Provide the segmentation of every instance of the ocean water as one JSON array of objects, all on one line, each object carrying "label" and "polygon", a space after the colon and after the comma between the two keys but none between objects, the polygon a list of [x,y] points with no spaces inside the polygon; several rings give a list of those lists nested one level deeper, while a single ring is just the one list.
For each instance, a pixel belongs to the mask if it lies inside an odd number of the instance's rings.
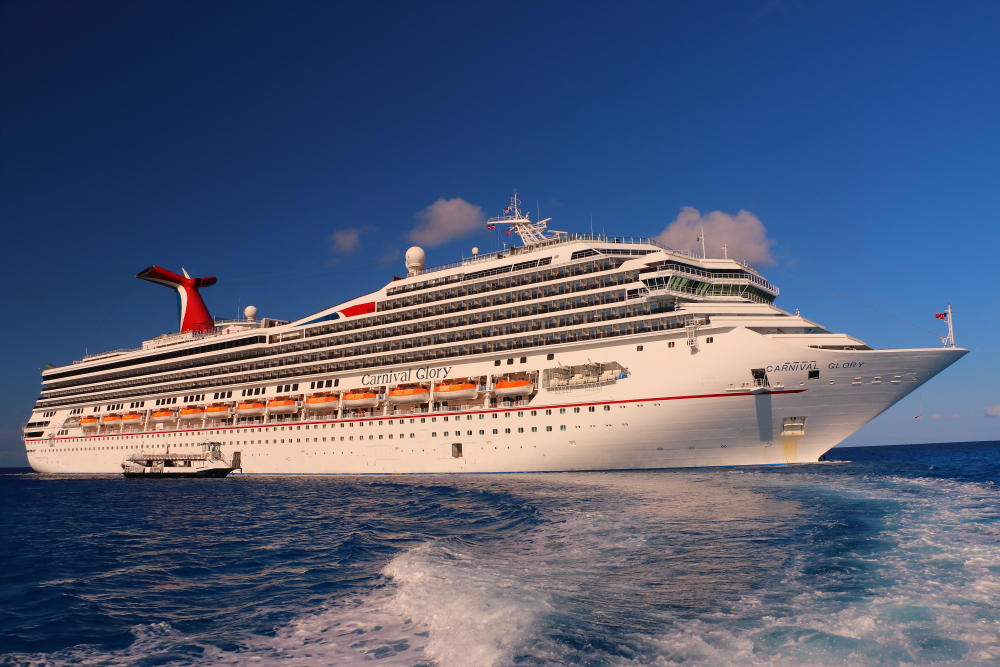
[{"label": "ocean water", "polygon": [[987,665],[1000,660],[1000,442],[833,450],[827,463],[787,467],[474,476],[270,477],[159,481],[11,474],[0,477],[0,665],[416,666],[461,667],[521,665]]}]

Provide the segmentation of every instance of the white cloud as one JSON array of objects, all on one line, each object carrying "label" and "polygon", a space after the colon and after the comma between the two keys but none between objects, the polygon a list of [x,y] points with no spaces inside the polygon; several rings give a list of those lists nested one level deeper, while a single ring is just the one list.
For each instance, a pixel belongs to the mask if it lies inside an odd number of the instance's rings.
[{"label": "white cloud", "polygon": [[991,407],[986,408],[986,415],[990,417],[1000,417],[1000,405],[996,405]]},{"label": "white cloud", "polygon": [[461,198],[447,199],[441,198],[425,209],[415,214],[417,225],[409,234],[410,240],[417,245],[426,246],[434,246],[465,236],[484,227],[485,219],[481,207],[470,204]]},{"label": "white cloud", "polygon": [[336,230],[331,234],[330,239],[333,243],[332,251],[347,254],[355,252],[360,248],[360,235],[365,232],[373,230],[373,227],[361,227]]},{"label": "white cloud", "polygon": [[723,257],[723,245],[728,245],[730,259],[746,260],[759,264],[772,265],[776,263],[770,252],[770,247],[776,242],[766,237],[766,229],[758,217],[743,209],[734,216],[718,211],[702,214],[695,208],[687,206],[682,208],[676,219],[655,239],[671,248],[701,253],[701,243],[696,240],[703,227],[706,240],[705,246],[708,257]]}]

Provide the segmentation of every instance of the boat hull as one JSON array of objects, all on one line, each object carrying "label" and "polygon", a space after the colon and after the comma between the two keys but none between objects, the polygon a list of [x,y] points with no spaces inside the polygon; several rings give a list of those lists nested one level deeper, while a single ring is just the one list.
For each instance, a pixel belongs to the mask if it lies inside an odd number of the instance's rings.
[{"label": "boat hull", "polygon": [[122,473],[125,478],[138,479],[176,479],[199,478],[223,478],[229,475],[233,469],[226,468],[224,469],[215,469],[193,472],[126,472]]},{"label": "boat hull", "polygon": [[[271,426],[263,424],[211,427],[225,455],[242,448],[244,474],[377,474],[530,472],[792,464],[812,462],[966,353],[963,349],[873,350],[824,350],[787,342],[742,328],[714,334],[714,344],[691,350],[684,343],[683,332],[658,333],[588,344],[560,350],[558,362],[567,365],[617,361],[627,372],[613,382],[556,388],[537,383],[537,394],[509,406],[498,400],[491,406],[401,416],[385,413],[343,419],[316,417]],[[116,443],[129,447],[170,444],[171,449],[194,442],[204,428],[153,434],[77,436],[64,449],[59,438],[30,447],[29,460],[41,472],[119,472],[121,451],[103,448]],[[451,364],[451,375],[488,375],[495,355]],[[554,365],[543,352],[528,357],[528,370],[542,373]],[[756,367],[768,369],[768,386],[742,389]],[[340,380],[344,383],[356,383],[362,374]],[[819,370],[819,379],[810,379],[810,370]]]}]

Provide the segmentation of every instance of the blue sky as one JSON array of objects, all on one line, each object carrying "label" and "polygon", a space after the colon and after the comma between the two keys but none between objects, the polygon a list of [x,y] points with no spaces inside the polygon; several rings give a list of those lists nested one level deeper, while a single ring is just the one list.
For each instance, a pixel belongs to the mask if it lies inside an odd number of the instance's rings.
[{"label": "blue sky", "polygon": [[[608,234],[659,235],[686,205],[705,213],[749,211],[765,225],[777,265],[760,269],[783,290],[777,304],[879,347],[936,346],[937,338],[807,285],[816,285],[932,331],[944,331],[932,314],[953,303],[959,344],[973,353],[844,443],[860,445],[1000,438],[1000,419],[983,416],[1000,402],[996,268],[1000,182],[1000,5],[993,2],[940,3],[670,2],[591,3],[62,2],[33,1],[0,3],[0,216],[5,274],[0,422],[0,465],[24,464],[19,428],[30,413],[44,363],[65,364],[91,351],[131,346],[177,327],[173,295],[133,276],[149,264],[220,278],[204,295],[214,315],[231,316],[250,302],[265,316],[293,319],[380,286],[403,270],[401,257],[420,213],[439,200],[461,199],[493,216],[514,188],[558,230],[606,230]],[[472,235],[428,248],[429,264],[452,261],[475,245],[492,250],[497,239]],[[331,234],[358,229],[357,242],[336,249]]]}]

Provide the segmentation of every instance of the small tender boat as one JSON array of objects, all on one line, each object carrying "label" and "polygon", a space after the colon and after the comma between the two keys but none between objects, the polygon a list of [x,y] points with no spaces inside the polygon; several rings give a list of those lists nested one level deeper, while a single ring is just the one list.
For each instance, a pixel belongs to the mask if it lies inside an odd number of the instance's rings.
[{"label": "small tender boat", "polygon": [[286,396],[284,397],[276,397],[267,403],[268,411],[272,414],[287,414],[297,412],[298,408],[296,401]]},{"label": "small tender boat", "polygon": [[201,406],[190,406],[180,410],[178,414],[180,419],[186,421],[200,419],[204,417],[205,411]]},{"label": "small tender boat", "polygon": [[351,409],[368,408],[373,408],[379,406],[379,399],[377,393],[361,390],[346,393],[342,398],[342,403],[343,407]]},{"label": "small tender boat", "polygon": [[459,380],[453,382],[443,383],[434,387],[435,397],[436,400],[442,400],[475,399],[479,391],[478,385],[464,380]]},{"label": "small tender boat", "polygon": [[232,409],[228,406],[224,404],[213,404],[205,409],[205,414],[207,418],[217,420],[224,419],[228,419],[232,417]]},{"label": "small tender boat", "polygon": [[388,392],[388,400],[395,405],[409,405],[429,402],[430,392],[427,388],[416,385],[402,385]]},{"label": "small tender boat", "polygon": [[171,410],[158,410],[153,412],[152,419],[153,421],[158,423],[174,421],[177,417],[176,411]]},{"label": "small tender boat", "polygon": [[236,412],[239,416],[261,416],[265,413],[266,406],[263,402],[257,401],[251,401],[247,402],[242,402],[237,405]]},{"label": "small tender boat", "polygon": [[99,427],[99,420],[95,417],[83,417],[80,421],[80,426],[85,429],[91,429]]},{"label": "small tender boat", "polygon": [[338,396],[328,393],[317,393],[306,398],[304,405],[305,409],[310,411],[333,410],[339,408],[340,400]]},{"label": "small tender boat", "polygon": [[142,452],[127,456],[121,465],[124,477],[129,478],[194,478],[198,477],[219,478],[224,477],[234,470],[241,468],[241,452],[233,452],[232,461],[226,461],[221,451],[221,443],[208,442],[202,444],[202,453],[169,453],[169,446],[164,453],[148,453]]},{"label": "small tender boat", "polygon": [[517,396],[529,394],[533,391],[534,387],[533,383],[527,380],[501,380],[496,383],[494,387],[494,394],[497,396]]},{"label": "small tender boat", "polygon": [[143,415],[139,413],[134,412],[130,412],[125,414],[121,416],[121,423],[124,425],[132,426],[141,424],[143,420]]}]

